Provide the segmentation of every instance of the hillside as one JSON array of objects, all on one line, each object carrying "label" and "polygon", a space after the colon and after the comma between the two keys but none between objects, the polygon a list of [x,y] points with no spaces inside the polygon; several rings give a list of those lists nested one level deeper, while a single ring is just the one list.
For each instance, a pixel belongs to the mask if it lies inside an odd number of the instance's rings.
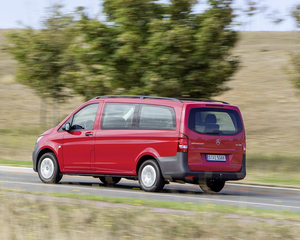
[{"label": "hillside", "polygon": [[[247,145],[248,153],[253,154],[300,153],[300,96],[290,82],[291,75],[287,73],[292,70],[289,61],[290,53],[300,48],[300,34],[296,32],[242,32],[240,40],[234,52],[241,57],[241,68],[227,85],[232,89],[215,98],[239,106],[242,112],[247,132]],[[39,125],[40,100],[31,89],[14,82],[13,77],[16,71],[16,63],[11,57],[2,51],[0,57],[0,159],[7,159],[30,160],[36,138],[43,130]],[[81,97],[76,97],[60,107],[60,117],[62,118],[84,101]],[[50,129],[52,120],[51,103],[47,104],[47,127]],[[3,33],[7,30],[0,30],[0,49],[5,41]]]},{"label": "hillside", "polygon": [[234,80],[229,82],[228,86],[233,89],[216,98],[227,101],[240,107],[245,122],[247,137],[247,148],[248,152],[263,153],[300,153],[300,97],[299,92],[294,87],[291,81],[292,75],[287,73],[292,71],[292,67],[290,63],[290,54],[300,48],[300,32],[245,32],[241,34],[241,39],[234,52],[241,57],[242,67],[234,76]]}]

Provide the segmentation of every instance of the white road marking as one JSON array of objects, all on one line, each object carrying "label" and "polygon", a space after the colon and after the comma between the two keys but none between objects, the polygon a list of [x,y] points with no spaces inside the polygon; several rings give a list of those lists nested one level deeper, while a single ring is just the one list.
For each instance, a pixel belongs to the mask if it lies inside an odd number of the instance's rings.
[{"label": "white road marking", "polygon": [[296,191],[300,191],[300,189],[296,188],[280,187],[267,186],[259,185],[253,185],[241,184],[243,183],[239,184],[226,183],[226,186],[241,186],[245,187],[258,188],[270,189],[279,190],[287,190]]},{"label": "white road marking", "polygon": [[32,168],[24,167],[20,167],[4,166],[0,166],[0,171],[3,172],[14,172],[29,173],[35,173],[33,169]]}]

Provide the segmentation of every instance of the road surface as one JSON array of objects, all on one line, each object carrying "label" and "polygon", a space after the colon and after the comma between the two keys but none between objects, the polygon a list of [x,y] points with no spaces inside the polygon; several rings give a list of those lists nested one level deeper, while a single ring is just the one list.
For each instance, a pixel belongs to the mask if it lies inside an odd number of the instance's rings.
[{"label": "road surface", "polygon": [[116,186],[104,186],[99,179],[90,177],[71,176],[65,175],[59,184],[45,184],[40,181],[38,174],[29,168],[8,167],[0,166],[0,188],[40,192],[70,193],[79,194],[87,194],[100,196],[130,198],[148,200],[157,200],[173,202],[205,203],[220,205],[243,207],[248,208],[265,209],[295,212],[300,212],[300,189],[259,186],[226,183],[224,188],[219,194],[206,194],[202,192],[198,185],[173,183],[166,185],[162,191],[158,193],[151,193],[141,190],[137,181],[133,181],[122,179]]}]

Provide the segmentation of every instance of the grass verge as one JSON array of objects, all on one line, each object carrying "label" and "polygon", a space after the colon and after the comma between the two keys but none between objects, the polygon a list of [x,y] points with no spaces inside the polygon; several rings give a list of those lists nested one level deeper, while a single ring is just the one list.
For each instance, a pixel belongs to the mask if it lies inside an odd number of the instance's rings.
[{"label": "grass verge", "polygon": [[23,167],[27,167],[32,168],[33,163],[31,162],[33,161],[24,161],[10,160],[6,160],[0,159],[0,165],[5,166]]},{"label": "grass verge", "polygon": [[245,183],[260,184],[275,186],[279,186],[292,187],[300,188],[300,173],[299,171],[300,159],[298,154],[286,154],[274,153],[264,154],[252,153],[247,155],[247,161],[246,159],[247,167],[247,174],[246,178],[241,182]]},{"label": "grass verge", "polygon": [[[131,199],[101,198],[94,196],[70,194],[46,194],[52,196],[62,196],[74,199],[87,199],[95,201],[104,201],[130,204],[131,207],[121,206],[103,207],[79,201],[61,202],[50,198],[46,199],[28,198],[26,194],[18,195],[11,194],[5,191],[0,191],[0,225],[1,239],[62,239],[92,239],[204,239],[297,239],[300,233],[298,217],[290,213],[280,213],[268,211],[244,210],[237,208],[230,208],[207,204],[173,203],[168,203],[157,201],[150,201]],[[188,210],[192,210],[194,214],[175,214],[171,212],[156,212],[146,206],[164,207]],[[259,217],[248,217],[254,215]]]}]

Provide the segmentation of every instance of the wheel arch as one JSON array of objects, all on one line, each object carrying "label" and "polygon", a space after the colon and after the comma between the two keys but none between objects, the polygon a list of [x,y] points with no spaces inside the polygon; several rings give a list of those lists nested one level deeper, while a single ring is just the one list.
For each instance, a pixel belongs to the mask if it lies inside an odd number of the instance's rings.
[{"label": "wheel arch", "polygon": [[38,154],[35,168],[38,169],[38,166],[40,159],[44,154],[49,153],[53,153],[55,155],[57,162],[59,170],[61,173],[60,168],[60,167],[57,156],[53,150],[49,148],[45,148],[41,150]]},{"label": "wheel arch", "polygon": [[136,173],[138,174],[139,169],[144,162],[148,160],[154,160],[158,165],[161,171],[161,167],[159,162],[157,158],[151,155],[145,155],[141,157],[138,162],[136,166]]}]

